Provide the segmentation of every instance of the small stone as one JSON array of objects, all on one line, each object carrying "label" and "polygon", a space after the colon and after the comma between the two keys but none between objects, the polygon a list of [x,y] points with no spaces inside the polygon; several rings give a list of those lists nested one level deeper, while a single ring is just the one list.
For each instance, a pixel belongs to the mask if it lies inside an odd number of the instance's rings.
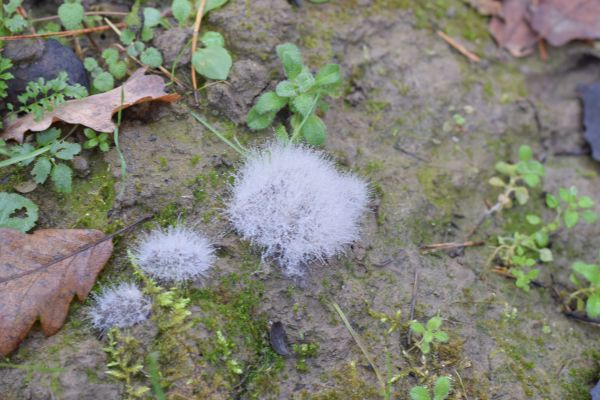
[{"label": "small stone", "polygon": [[31,192],[37,188],[37,184],[34,181],[30,180],[28,181],[22,182],[15,185],[14,188],[16,191],[23,194]]},{"label": "small stone", "polygon": [[188,64],[191,60],[191,51],[189,46],[187,45],[193,33],[191,29],[187,28],[176,28],[172,28],[157,34],[153,40],[153,45],[162,53],[165,66],[171,67],[175,61],[181,66]]},{"label": "small stone", "polygon": [[83,177],[87,176],[90,172],[89,163],[87,159],[85,157],[81,156],[75,156],[72,161],[73,168],[76,172],[78,176]]}]

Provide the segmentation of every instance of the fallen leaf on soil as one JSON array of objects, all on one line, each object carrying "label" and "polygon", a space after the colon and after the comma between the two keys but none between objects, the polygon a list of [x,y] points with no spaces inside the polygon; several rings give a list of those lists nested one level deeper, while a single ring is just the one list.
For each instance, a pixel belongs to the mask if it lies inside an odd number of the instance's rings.
[{"label": "fallen leaf on soil", "polygon": [[[71,124],[80,124],[99,132],[113,132],[116,127],[112,120],[112,116],[121,108],[126,108],[139,103],[156,100],[167,102],[172,102],[177,100],[181,97],[176,94],[169,94],[165,92],[165,81],[158,75],[145,75],[145,69],[139,69],[121,86],[104,93],[94,95],[78,100],[70,100],[56,107],[54,111],[45,113],[43,119],[35,122],[31,114],[17,120],[5,129],[0,138],[7,140],[23,141],[24,136],[26,131],[42,131],[50,127],[54,122],[61,121]],[[121,98],[122,91],[124,99]]]},{"label": "fallen leaf on soil", "polygon": [[[25,234],[12,229],[0,229],[0,355],[6,355],[15,350],[39,317],[43,332],[48,336],[56,333],[64,324],[71,301],[75,295],[81,300],[85,299],[94,284],[97,275],[111,256],[113,246],[111,240],[97,242],[106,236],[98,230],[68,229],[43,229],[30,234]],[[86,245],[91,247],[78,253]]]},{"label": "fallen leaf on soil", "polygon": [[531,5],[531,15],[530,19],[531,27],[550,43],[552,46],[560,46],[572,40],[579,39],[595,39],[600,38],[600,1],[596,0],[542,0],[536,5]]},{"label": "fallen leaf on soil", "polygon": [[531,53],[539,38],[537,34],[532,29],[527,20],[529,3],[529,0],[505,0],[502,4],[502,10],[500,14],[494,16],[490,23],[489,29],[494,38],[500,46],[508,50],[514,57],[522,57]]},{"label": "fallen leaf on soil", "polygon": [[597,84],[582,85],[577,88],[578,93],[582,100],[584,108],[583,116],[584,118],[585,138],[591,147],[592,151],[592,156],[596,161],[600,161],[600,83],[595,83]]},{"label": "fallen leaf on soil", "polygon": [[469,2],[471,6],[475,8],[480,14],[488,16],[489,15],[496,15],[500,13],[502,8],[501,2],[496,0],[470,0]]}]

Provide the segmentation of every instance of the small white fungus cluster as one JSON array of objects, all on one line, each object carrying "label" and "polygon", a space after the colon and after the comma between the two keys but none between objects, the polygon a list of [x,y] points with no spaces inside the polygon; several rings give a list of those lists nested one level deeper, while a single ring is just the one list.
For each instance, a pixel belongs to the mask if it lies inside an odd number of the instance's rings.
[{"label": "small white fungus cluster", "polygon": [[151,312],[151,301],[149,297],[144,296],[142,292],[135,284],[129,283],[123,283],[117,286],[104,288],[101,293],[93,297],[94,304],[89,310],[89,315],[93,327],[103,333],[113,327],[118,328],[124,328],[129,327],[146,320]]},{"label": "small white fungus cluster", "polygon": [[232,192],[232,198],[227,210],[228,217],[238,233],[256,245],[265,248],[264,257],[273,257],[292,274],[300,274],[299,266],[315,260],[320,261],[343,252],[346,246],[359,238],[359,221],[368,204],[368,187],[363,180],[351,174],[344,174],[337,171],[332,162],[321,153],[304,146],[274,143],[265,149],[253,152],[237,174]]},{"label": "small white fungus cluster", "polygon": [[181,282],[204,276],[215,260],[214,250],[209,241],[204,236],[185,226],[176,226],[163,229],[156,229],[143,237],[134,250],[135,255],[141,269],[149,276],[161,282]]}]

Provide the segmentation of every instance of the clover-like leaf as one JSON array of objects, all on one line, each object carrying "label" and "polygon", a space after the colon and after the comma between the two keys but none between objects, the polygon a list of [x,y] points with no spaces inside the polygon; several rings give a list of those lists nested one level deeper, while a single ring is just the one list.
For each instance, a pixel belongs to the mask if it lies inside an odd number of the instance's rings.
[{"label": "clover-like leaf", "polygon": [[171,8],[173,15],[178,22],[180,26],[184,26],[191,14],[192,10],[192,6],[189,0],[173,0]]},{"label": "clover-like leaf", "polygon": [[207,47],[215,46],[220,47],[224,47],[225,45],[225,41],[223,36],[219,32],[209,31],[205,33],[204,33],[200,39],[203,44]]},{"label": "clover-like leaf", "polygon": [[192,58],[192,63],[196,71],[200,74],[209,79],[220,80],[224,80],[228,77],[232,64],[232,59],[228,51],[222,47],[216,46],[212,46],[196,50]]},{"label": "clover-like leaf", "polygon": [[81,27],[81,24],[85,15],[85,11],[83,6],[78,2],[74,2],[72,3],[63,3],[58,9],[58,15],[60,20],[62,24],[66,29],[71,30],[77,29]]},{"label": "clover-like leaf", "polygon": [[163,62],[162,56],[159,50],[153,47],[148,47],[142,51],[140,57],[140,61],[145,64],[153,68],[157,68],[161,66]]}]

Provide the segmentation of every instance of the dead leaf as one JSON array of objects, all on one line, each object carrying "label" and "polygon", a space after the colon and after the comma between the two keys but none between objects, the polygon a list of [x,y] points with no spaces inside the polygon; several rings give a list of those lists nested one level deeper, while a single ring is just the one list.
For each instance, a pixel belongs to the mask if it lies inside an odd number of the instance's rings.
[{"label": "dead leaf", "polygon": [[487,16],[492,15],[496,15],[500,13],[502,9],[502,5],[500,1],[494,0],[469,0],[470,5],[474,8],[481,14]]},{"label": "dead leaf", "polygon": [[514,57],[522,57],[531,53],[535,45],[539,39],[538,35],[533,31],[527,20],[528,14],[529,0],[505,0],[502,4],[502,9],[501,13],[493,17],[490,23],[489,29],[494,38],[500,46],[508,50]]},{"label": "dead leaf", "polygon": [[[112,116],[121,108],[121,103],[123,109],[139,103],[156,100],[167,102],[172,102],[180,99],[179,95],[166,93],[164,80],[160,76],[154,75],[145,75],[145,69],[138,69],[122,86],[103,93],[81,99],[68,101],[58,106],[54,111],[45,113],[43,119],[35,122],[31,114],[17,120],[5,129],[0,138],[7,140],[15,140],[22,143],[26,131],[42,131],[49,128],[54,122],[61,121],[71,124],[80,124],[99,132],[113,132],[116,127],[112,120]],[[124,99],[121,100],[122,88]]]},{"label": "dead leaf", "polygon": [[543,0],[536,5],[532,5],[531,10],[530,23],[532,28],[541,36],[547,40],[552,46],[560,46],[572,40],[579,39],[596,39],[600,38],[600,1],[596,0]]},{"label": "dead leaf", "polygon": [[106,236],[99,230],[67,229],[43,229],[30,234],[25,234],[12,229],[0,229],[0,354],[6,355],[15,350],[39,317],[43,332],[48,336],[56,333],[64,324],[71,301],[75,295],[81,300],[85,299],[95,282],[97,275],[111,256],[113,246],[111,240],[99,241]]}]

